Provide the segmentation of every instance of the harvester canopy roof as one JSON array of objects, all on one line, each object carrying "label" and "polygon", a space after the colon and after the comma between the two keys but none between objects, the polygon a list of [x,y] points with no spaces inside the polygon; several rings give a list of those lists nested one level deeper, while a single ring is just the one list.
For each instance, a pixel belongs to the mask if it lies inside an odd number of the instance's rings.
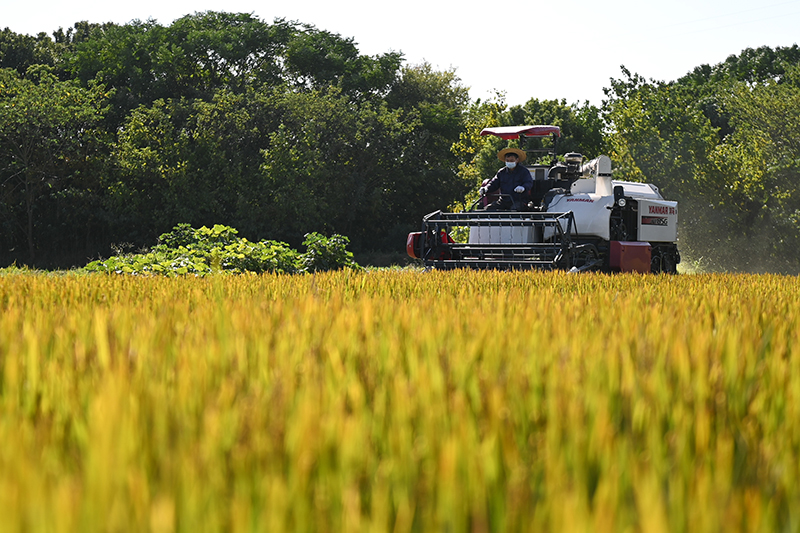
[{"label": "harvester canopy roof", "polygon": [[503,139],[508,140],[516,139],[521,136],[530,137],[543,137],[553,134],[560,137],[560,127],[551,125],[528,125],[526,126],[511,126],[484,128],[480,134],[481,136],[492,135],[497,136]]}]

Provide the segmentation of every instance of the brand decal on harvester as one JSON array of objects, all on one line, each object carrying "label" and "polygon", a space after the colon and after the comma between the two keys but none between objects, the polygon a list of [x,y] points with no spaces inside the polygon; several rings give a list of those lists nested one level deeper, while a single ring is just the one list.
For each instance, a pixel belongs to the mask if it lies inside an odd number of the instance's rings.
[{"label": "brand decal on harvester", "polygon": [[649,214],[668,215],[676,215],[677,211],[676,207],[669,206],[655,205],[649,205]]},{"label": "brand decal on harvester", "polygon": [[642,225],[668,226],[668,218],[664,217],[648,217],[642,216],[641,221]]}]

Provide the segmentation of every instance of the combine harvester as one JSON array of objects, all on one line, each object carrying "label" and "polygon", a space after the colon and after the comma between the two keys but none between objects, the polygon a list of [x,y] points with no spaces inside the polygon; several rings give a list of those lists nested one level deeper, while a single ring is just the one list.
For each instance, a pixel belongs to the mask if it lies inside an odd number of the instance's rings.
[{"label": "combine harvester", "polygon": [[[558,126],[515,126],[484,129],[480,135],[493,135],[508,140],[519,138],[521,148],[528,137],[552,137],[551,164],[527,166],[534,181],[532,189],[524,201],[514,204],[512,210],[492,211],[484,209],[490,199],[482,196],[468,211],[457,213],[433,212],[423,218],[422,231],[408,234],[407,251],[411,257],[421,259],[427,268],[444,269],[466,268],[487,269],[557,269],[580,271],[675,273],[681,258],[676,245],[678,213],[677,202],[665,200],[655,185],[611,180],[611,160],[606,156],[600,156],[584,164],[582,154],[565,153],[564,163],[556,162],[555,149],[560,130]],[[463,235],[466,242],[455,242],[453,235]]]}]

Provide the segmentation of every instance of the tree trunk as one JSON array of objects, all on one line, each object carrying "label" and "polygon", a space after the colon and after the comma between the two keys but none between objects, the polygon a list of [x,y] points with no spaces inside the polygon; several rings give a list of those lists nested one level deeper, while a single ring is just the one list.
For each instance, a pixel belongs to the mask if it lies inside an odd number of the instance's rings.
[{"label": "tree trunk", "polygon": [[35,256],[35,248],[33,234],[33,220],[34,198],[34,188],[33,177],[28,170],[26,173],[25,185],[26,211],[27,217],[26,234],[28,246],[29,258],[30,266],[34,266]]}]

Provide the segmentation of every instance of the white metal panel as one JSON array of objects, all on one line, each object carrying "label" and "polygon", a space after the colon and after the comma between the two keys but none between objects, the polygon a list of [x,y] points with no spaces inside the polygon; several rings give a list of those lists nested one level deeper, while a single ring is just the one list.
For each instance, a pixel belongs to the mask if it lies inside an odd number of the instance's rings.
[{"label": "white metal panel", "polygon": [[583,176],[589,176],[596,181],[591,191],[582,190],[578,192],[593,192],[601,196],[611,196],[613,193],[613,189],[611,177],[612,173],[611,161],[608,156],[601,155],[584,165],[581,169]]},{"label": "white metal panel", "polygon": [[660,200],[642,200],[638,200],[638,211],[639,221],[638,236],[640,241],[659,242],[675,242],[677,238],[678,213],[677,202]]},{"label": "white metal panel", "polygon": [[574,181],[571,186],[571,191],[573,194],[584,193],[595,193],[595,178],[582,178]]},{"label": "white metal panel", "polygon": [[469,240],[469,244],[526,244],[533,243],[535,234],[533,227],[488,226],[470,227]]},{"label": "white metal panel", "polygon": [[637,198],[650,198],[660,200],[664,199],[663,198],[657,188],[650,184],[633,182],[619,181],[615,180],[611,182],[613,186],[622,185],[626,196]]},{"label": "white metal panel", "polygon": [[[610,232],[609,223],[611,210],[607,209],[613,202],[614,197],[585,193],[556,197],[548,208],[548,212],[556,213],[573,211],[576,228],[572,229],[573,233],[583,236],[596,236],[609,241]],[[546,230],[544,237],[547,238],[553,235],[553,230]],[[566,232],[565,222],[561,222]]]}]

